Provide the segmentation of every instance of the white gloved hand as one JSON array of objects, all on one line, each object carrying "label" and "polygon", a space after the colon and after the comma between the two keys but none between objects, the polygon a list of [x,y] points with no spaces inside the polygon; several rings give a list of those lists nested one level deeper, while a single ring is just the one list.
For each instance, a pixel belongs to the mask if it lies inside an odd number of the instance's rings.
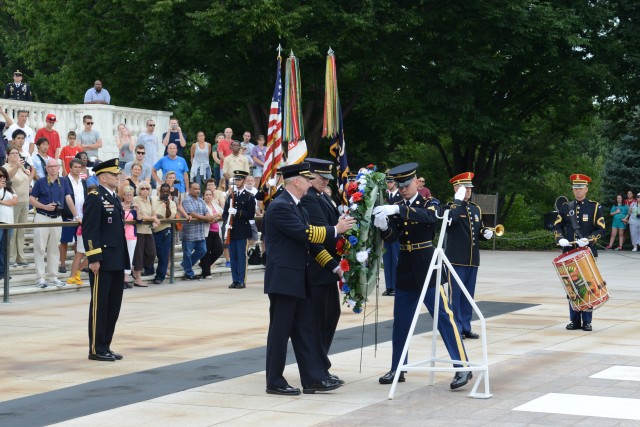
[{"label": "white gloved hand", "polygon": [[374,208],[373,213],[373,215],[377,216],[382,215],[387,216],[394,215],[399,213],[399,205],[381,205],[383,206],[378,206]]},{"label": "white gloved hand", "polygon": [[276,179],[274,178],[270,178],[267,182],[270,187],[272,187],[276,185]]},{"label": "white gloved hand", "polygon": [[491,230],[488,229],[484,231],[483,236],[485,239],[490,240],[493,236],[494,234],[495,233]]},{"label": "white gloved hand", "polygon": [[563,238],[558,241],[558,244],[563,247],[570,247],[571,245],[567,239]]},{"label": "white gloved hand", "polygon": [[229,215],[235,215],[237,213],[237,209],[232,207],[231,206],[228,210]]},{"label": "white gloved hand", "polygon": [[388,230],[388,226],[387,219],[386,215],[376,215],[374,219],[374,226],[378,228],[382,231]]},{"label": "white gloved hand", "polygon": [[582,238],[578,240],[577,243],[579,247],[583,247],[588,246],[590,242],[589,241],[587,238]]},{"label": "white gloved hand", "polygon": [[466,195],[466,187],[462,186],[460,186],[456,192],[454,196],[454,199],[459,201],[463,201]]}]

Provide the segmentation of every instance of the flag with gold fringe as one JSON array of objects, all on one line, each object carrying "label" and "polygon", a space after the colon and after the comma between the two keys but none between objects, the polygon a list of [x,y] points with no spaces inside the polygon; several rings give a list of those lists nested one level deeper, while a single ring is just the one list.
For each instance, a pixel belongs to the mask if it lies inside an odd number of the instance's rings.
[{"label": "flag with gold fringe", "polygon": [[307,154],[307,147],[304,135],[301,100],[301,86],[298,60],[291,51],[290,57],[286,60],[285,83],[284,119],[283,128],[283,139],[287,146],[286,165],[299,163],[303,161]]},{"label": "flag with gold fringe", "polygon": [[[279,52],[277,59],[277,70],[275,86],[272,98],[270,109],[267,139],[267,148],[260,188],[261,188],[267,183],[269,179],[276,177],[277,170],[280,166],[282,159],[282,92],[281,65],[282,59]],[[270,193],[265,196],[265,201],[270,198]]]},{"label": "flag with gold fringe", "polygon": [[337,84],[336,65],[335,55],[332,49],[329,49],[326,64],[324,113],[323,124],[323,132],[322,137],[326,137],[331,139],[330,152],[336,163],[337,177],[337,185],[341,201],[343,205],[348,205],[348,199],[346,191],[347,175],[349,170],[343,124],[343,119]]}]

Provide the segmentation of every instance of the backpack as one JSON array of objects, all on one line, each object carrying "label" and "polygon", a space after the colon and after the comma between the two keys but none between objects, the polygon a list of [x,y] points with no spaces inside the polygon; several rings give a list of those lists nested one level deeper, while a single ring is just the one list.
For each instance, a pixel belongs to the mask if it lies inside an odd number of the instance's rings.
[{"label": "backpack", "polygon": [[259,243],[257,243],[254,248],[249,249],[248,254],[248,264],[251,265],[260,265],[262,262],[261,252]]}]

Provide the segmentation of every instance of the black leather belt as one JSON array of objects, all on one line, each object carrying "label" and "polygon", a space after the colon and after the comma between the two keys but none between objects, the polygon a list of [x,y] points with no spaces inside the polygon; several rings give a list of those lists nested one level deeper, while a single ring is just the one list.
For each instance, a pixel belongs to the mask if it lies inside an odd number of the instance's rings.
[{"label": "black leather belt", "polygon": [[61,215],[54,214],[50,214],[39,211],[35,211],[39,214],[50,218],[57,218]]},{"label": "black leather belt", "polygon": [[407,251],[411,252],[411,251],[423,249],[432,247],[433,245],[432,241],[428,241],[419,243],[411,244],[401,244],[400,246],[400,250],[403,251]]}]

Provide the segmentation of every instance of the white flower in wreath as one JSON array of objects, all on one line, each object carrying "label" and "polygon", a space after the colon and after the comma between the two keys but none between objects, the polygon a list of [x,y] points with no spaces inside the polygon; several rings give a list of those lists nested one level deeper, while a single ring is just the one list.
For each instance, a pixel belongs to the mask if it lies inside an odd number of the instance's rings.
[{"label": "white flower in wreath", "polygon": [[349,298],[346,302],[348,307],[352,308],[356,306],[356,302],[354,300],[350,299]]},{"label": "white flower in wreath", "polygon": [[366,185],[362,184],[361,183],[358,187],[358,189],[360,192],[364,192],[364,191],[366,187]]},{"label": "white flower in wreath", "polygon": [[350,207],[350,210],[353,211],[357,211],[358,207],[358,205],[354,203],[353,204],[353,200],[350,200],[352,203]]},{"label": "white flower in wreath", "polygon": [[356,253],[356,257],[357,261],[364,265],[368,259],[369,255],[369,250],[363,250]]},{"label": "white flower in wreath", "polygon": [[363,187],[366,184],[367,180],[366,176],[362,176],[358,181],[358,183],[362,185]]}]

